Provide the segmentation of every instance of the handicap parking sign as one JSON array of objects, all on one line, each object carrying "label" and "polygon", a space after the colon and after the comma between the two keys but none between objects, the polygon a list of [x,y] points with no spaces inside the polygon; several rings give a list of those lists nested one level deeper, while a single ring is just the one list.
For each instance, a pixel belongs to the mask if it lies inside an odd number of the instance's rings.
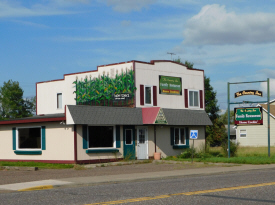
[{"label": "handicap parking sign", "polygon": [[198,130],[190,130],[190,139],[197,139],[198,137]]}]

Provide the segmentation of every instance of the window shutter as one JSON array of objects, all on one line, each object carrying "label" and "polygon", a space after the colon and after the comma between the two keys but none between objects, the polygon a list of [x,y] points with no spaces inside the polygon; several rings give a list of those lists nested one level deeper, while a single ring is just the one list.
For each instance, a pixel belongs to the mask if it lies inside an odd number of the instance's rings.
[{"label": "window shutter", "polygon": [[87,125],[83,125],[82,128],[82,133],[83,137],[82,135],[83,139],[83,149],[88,149],[88,140],[87,129]]},{"label": "window shutter", "polygon": [[144,105],[144,85],[140,85],[140,105]]},{"label": "window shutter", "polygon": [[203,108],[203,91],[201,90],[199,91],[200,95],[200,108]]},{"label": "window shutter", "polygon": [[13,140],[12,139],[13,145],[13,150],[16,150],[16,128],[14,128],[16,127],[12,128],[12,138]]},{"label": "window shutter", "polygon": [[42,134],[41,139],[41,144],[42,150],[46,150],[46,141],[45,130],[45,126],[42,126],[41,129],[41,136]]},{"label": "window shutter", "polygon": [[173,147],[174,143],[174,128],[172,127],[170,127],[170,138],[171,144]]},{"label": "window shutter", "polygon": [[185,108],[188,108],[188,89],[184,89],[184,93],[185,103]]},{"label": "window shutter", "polygon": [[186,145],[189,146],[189,128],[187,126],[185,129],[186,134],[185,132],[186,136]]},{"label": "window shutter", "polygon": [[116,148],[120,148],[121,147],[120,143],[121,145],[120,140],[120,126],[116,126]]},{"label": "window shutter", "polygon": [[153,86],[153,106],[157,106],[157,86]]}]

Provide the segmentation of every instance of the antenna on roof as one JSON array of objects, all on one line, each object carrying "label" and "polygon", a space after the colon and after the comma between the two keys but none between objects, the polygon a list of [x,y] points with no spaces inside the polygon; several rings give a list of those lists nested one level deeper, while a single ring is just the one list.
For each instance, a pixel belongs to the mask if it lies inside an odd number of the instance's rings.
[{"label": "antenna on roof", "polygon": [[171,55],[171,62],[172,60],[172,55],[176,55],[177,54],[173,53],[168,52],[166,53]]}]

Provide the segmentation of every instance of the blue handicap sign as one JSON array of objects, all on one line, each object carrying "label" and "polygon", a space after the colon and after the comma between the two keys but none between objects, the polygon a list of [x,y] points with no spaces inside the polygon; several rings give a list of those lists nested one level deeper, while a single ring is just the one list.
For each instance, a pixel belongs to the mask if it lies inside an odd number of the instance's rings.
[{"label": "blue handicap sign", "polygon": [[190,139],[197,139],[198,137],[198,130],[190,130]]}]

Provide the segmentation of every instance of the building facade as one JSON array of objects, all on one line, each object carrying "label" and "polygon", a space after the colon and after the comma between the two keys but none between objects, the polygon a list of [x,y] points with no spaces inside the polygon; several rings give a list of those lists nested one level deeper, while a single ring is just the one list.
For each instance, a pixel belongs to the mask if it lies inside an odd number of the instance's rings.
[{"label": "building facade", "polygon": [[184,148],[190,148],[189,140],[190,130],[198,130],[198,138],[195,142],[195,147],[203,146],[205,142],[205,126],[212,124],[205,112],[204,93],[204,70],[190,69],[184,65],[171,61],[163,61],[159,60],[148,62],[132,61],[108,65],[99,66],[93,71],[65,74],[63,79],[36,83],[37,115],[33,117],[13,120],[0,121],[0,135],[1,139],[0,152],[0,160],[15,161],[39,161],[57,163],[93,163],[111,161],[122,159],[148,159],[153,157],[155,153],[161,153],[162,157],[180,154]]}]

